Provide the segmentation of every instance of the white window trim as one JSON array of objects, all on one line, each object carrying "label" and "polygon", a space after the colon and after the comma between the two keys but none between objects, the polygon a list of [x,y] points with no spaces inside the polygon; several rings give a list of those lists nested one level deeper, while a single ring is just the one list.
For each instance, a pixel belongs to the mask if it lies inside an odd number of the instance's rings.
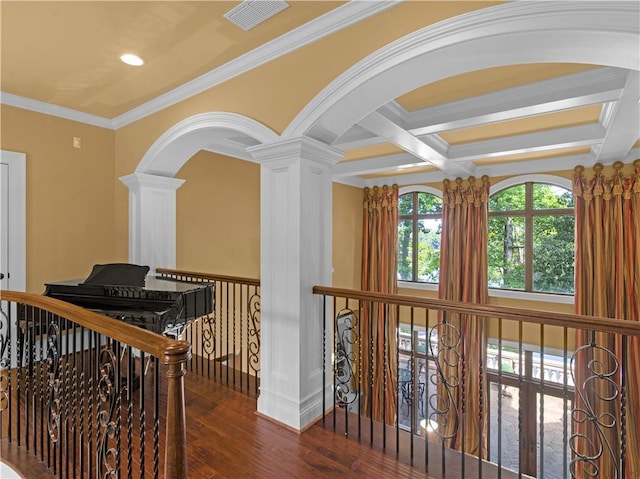
[{"label": "white window trim", "polygon": [[[494,288],[489,288],[489,297],[512,299],[562,304],[575,304],[575,297],[571,295],[521,291],[500,289]],[[426,283],[398,281],[398,288],[437,292],[439,287],[438,283]]]},{"label": "white window trim", "polygon": [[[575,299],[574,295],[568,295],[537,292],[530,292],[489,288],[489,297],[535,301],[548,303],[569,304],[575,304]],[[528,182],[549,184],[565,188],[571,191],[573,186],[570,179],[554,175],[538,174],[532,174],[528,175],[521,175],[508,178],[490,186],[490,195],[511,187]],[[405,194],[415,192],[422,192],[429,193],[442,198],[442,191],[432,187],[424,185],[410,185],[399,188],[399,196]],[[397,281],[398,288],[411,289],[427,291],[438,291],[439,286],[438,283],[423,283],[417,282]]]},{"label": "white window trim", "polygon": [[549,184],[567,189],[571,192],[573,185],[570,179],[553,175],[539,174],[531,174],[529,175],[522,175],[508,178],[490,186],[490,191],[489,195],[491,196],[501,191],[514,186],[528,182]]},{"label": "white window trim", "polygon": [[[398,196],[415,192],[419,192],[431,194],[441,199],[442,199],[443,195],[442,191],[426,185],[411,185],[400,187],[398,191]],[[397,287],[400,288],[412,289],[430,291],[438,291],[439,285],[438,283],[433,283],[411,282],[397,280]]]},{"label": "white window trim", "polygon": [[412,282],[406,281],[402,281],[398,280],[398,288],[412,289],[428,291],[438,291],[439,287],[439,283]]},{"label": "white window trim", "polygon": [[424,185],[411,185],[405,186],[399,188],[398,192],[398,196],[400,196],[408,193],[419,192],[429,193],[442,199],[443,196],[442,191],[432,187]]}]

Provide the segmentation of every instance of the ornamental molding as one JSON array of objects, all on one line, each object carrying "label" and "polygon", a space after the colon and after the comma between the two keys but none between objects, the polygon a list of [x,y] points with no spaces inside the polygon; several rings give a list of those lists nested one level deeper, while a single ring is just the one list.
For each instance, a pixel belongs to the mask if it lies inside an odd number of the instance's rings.
[{"label": "ornamental molding", "polygon": [[[270,143],[278,140],[278,135],[267,127],[254,120],[239,114],[226,112],[210,112],[195,115],[179,122],[160,136],[147,151],[136,168],[135,173],[147,173],[162,176],[173,176],[195,152],[211,147],[220,136],[221,131],[228,131],[235,136],[239,133],[255,139],[260,143]],[[199,133],[204,133],[195,137]]]},{"label": "ornamental molding", "polygon": [[400,0],[384,2],[349,2],[297,28],[238,57],[215,69],[208,72],[113,119],[113,124],[115,129],[125,126],[231,79],[266,63],[349,26],[396,5]]},{"label": "ornamental molding", "polygon": [[[563,1],[559,2],[513,2],[472,12],[440,22],[412,33],[378,50],[339,76],[322,91],[300,112],[283,133],[282,137],[295,137],[307,134],[331,144],[361,118],[377,108],[422,84],[436,81],[454,74],[513,63],[517,58],[519,62],[568,61],[606,65],[635,70],[640,70],[640,59],[636,55],[639,30],[637,20],[640,10],[638,2],[616,2]],[[423,68],[426,76],[408,75],[436,60],[440,66],[437,71]],[[575,41],[558,43],[559,37],[570,37]],[[462,60],[451,52],[466,53],[468,58]],[[540,39],[535,48],[531,48],[531,39]],[[380,93],[372,96],[371,91]]]}]

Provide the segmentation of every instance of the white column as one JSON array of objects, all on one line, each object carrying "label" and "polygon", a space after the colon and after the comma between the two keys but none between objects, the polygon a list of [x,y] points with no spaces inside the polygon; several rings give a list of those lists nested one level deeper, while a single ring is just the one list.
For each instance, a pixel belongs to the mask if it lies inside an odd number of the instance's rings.
[{"label": "white column", "polygon": [[176,191],[186,180],[166,177],[135,173],[119,178],[129,189],[129,262],[136,264],[151,266],[150,274],[154,273],[156,267],[176,268]]},{"label": "white column", "polygon": [[312,287],[317,284],[332,285],[332,178],[331,169],[344,153],[321,142],[306,137],[250,148],[249,152],[261,165],[261,368],[258,413],[300,431],[322,414],[322,299],[312,294]]}]

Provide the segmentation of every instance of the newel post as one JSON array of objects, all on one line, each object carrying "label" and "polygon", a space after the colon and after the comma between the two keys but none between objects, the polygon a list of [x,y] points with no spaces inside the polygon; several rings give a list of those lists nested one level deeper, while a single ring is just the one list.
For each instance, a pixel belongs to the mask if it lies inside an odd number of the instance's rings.
[{"label": "newel post", "polygon": [[168,369],[166,374],[167,380],[166,442],[165,451],[165,479],[184,479],[188,477],[187,458],[186,427],[184,384],[184,377],[186,373],[186,362],[191,356],[190,346],[187,342],[186,352],[182,351],[178,354],[166,354],[165,358]]}]

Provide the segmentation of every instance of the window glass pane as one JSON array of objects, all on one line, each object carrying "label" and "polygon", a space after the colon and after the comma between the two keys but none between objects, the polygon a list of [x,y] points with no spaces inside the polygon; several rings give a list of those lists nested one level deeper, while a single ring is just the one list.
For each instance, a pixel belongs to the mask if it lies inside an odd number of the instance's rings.
[{"label": "window glass pane", "polygon": [[411,220],[400,220],[398,228],[398,279],[401,280],[411,281],[413,273],[413,221]]},{"label": "window glass pane", "polygon": [[442,213],[442,199],[434,195],[427,193],[420,192],[422,193],[418,193],[418,214],[435,214]]},{"label": "window glass pane", "polygon": [[516,216],[507,216],[503,217],[489,217],[488,260],[488,277],[489,287],[493,288],[516,289],[522,290],[525,286],[525,224],[524,217]]},{"label": "window glass pane", "polygon": [[570,215],[542,215],[533,217],[533,291],[560,293],[574,293],[574,217]]},{"label": "window glass pane", "polygon": [[489,211],[520,211],[525,209],[525,185],[521,184],[501,191],[491,196],[489,203]]},{"label": "window glass pane", "polygon": [[418,221],[418,276],[417,280],[421,282],[438,282],[439,276],[440,252],[442,221],[441,219],[424,219]]},{"label": "window glass pane", "polygon": [[542,184],[533,184],[533,209],[540,209],[563,208],[569,208],[573,207],[573,194],[568,190],[554,185]]},{"label": "window glass pane", "polygon": [[410,193],[399,196],[399,201],[398,205],[399,209],[399,216],[411,215],[413,212],[413,193]]}]

